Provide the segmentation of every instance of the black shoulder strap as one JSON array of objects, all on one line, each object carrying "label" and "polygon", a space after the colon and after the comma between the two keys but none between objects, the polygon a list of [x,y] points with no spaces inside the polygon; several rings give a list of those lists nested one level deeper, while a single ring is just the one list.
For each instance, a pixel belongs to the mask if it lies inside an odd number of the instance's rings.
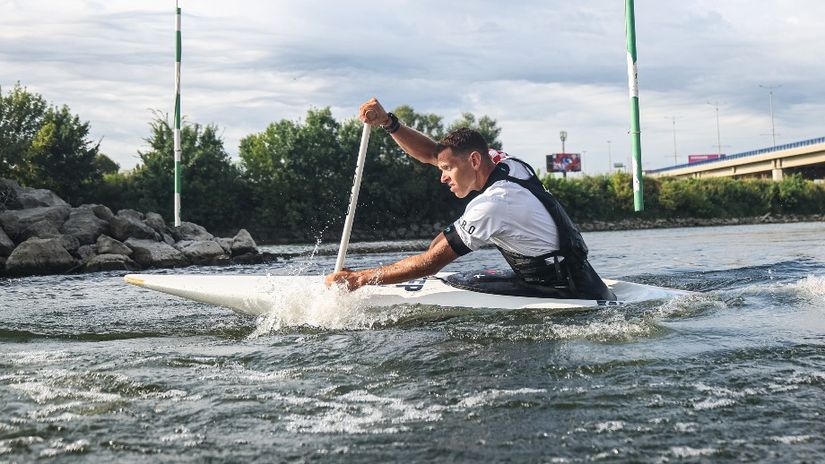
[{"label": "black shoulder strap", "polygon": [[[501,180],[506,180],[517,184],[528,190],[541,202],[553,219],[557,226],[559,238],[560,254],[566,258],[576,258],[584,261],[587,257],[588,249],[578,228],[555,197],[545,188],[530,165],[516,158],[507,158],[523,165],[531,174],[528,179],[520,179],[509,175],[509,167],[500,162],[486,184],[485,189],[494,182]],[[498,178],[493,180],[494,176]]]}]

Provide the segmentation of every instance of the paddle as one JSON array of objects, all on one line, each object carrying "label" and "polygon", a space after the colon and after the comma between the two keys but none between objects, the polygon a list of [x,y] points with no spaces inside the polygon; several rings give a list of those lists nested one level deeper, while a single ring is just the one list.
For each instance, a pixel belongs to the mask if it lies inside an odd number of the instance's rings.
[{"label": "paddle", "polygon": [[368,124],[364,124],[361,139],[352,189],[340,245],[335,267],[335,272],[340,271],[343,267],[350,237],[355,214],[365,160],[366,153],[370,135],[371,126]]}]

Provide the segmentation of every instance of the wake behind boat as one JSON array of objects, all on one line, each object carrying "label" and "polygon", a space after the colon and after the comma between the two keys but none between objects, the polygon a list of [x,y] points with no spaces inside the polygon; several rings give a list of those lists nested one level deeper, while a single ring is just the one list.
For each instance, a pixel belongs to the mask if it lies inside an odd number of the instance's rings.
[{"label": "wake behind boat", "polygon": [[321,295],[334,298],[342,304],[369,307],[383,307],[408,304],[431,305],[445,307],[488,308],[508,310],[533,308],[555,310],[614,305],[670,298],[690,294],[685,291],[603,278],[605,284],[617,295],[617,301],[553,298],[524,295],[512,290],[504,290],[506,294],[489,292],[494,290],[501,291],[500,285],[490,285],[491,280],[477,279],[485,274],[439,273],[433,276],[393,285],[369,285],[350,293],[326,288],[322,276],[234,276],[131,274],[124,276],[125,281],[131,284],[196,301],[226,307],[238,313],[256,316],[270,313],[285,304],[310,304]]}]

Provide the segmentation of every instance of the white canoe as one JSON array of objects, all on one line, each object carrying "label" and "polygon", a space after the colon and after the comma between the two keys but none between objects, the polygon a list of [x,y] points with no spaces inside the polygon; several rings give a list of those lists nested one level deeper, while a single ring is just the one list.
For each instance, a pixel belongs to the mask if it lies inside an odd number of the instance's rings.
[{"label": "white canoe", "polygon": [[673,298],[691,292],[615,280],[603,279],[616,295],[619,301],[567,299],[502,295],[466,290],[448,285],[444,280],[451,273],[440,273],[427,278],[394,285],[367,286],[350,293],[324,287],[323,276],[251,276],[131,274],[124,276],[125,281],[131,284],[196,301],[225,307],[242,314],[259,315],[270,313],[281,305],[301,303],[311,304],[321,298],[328,302],[331,297],[342,304],[369,307],[382,307],[409,304],[433,305],[447,307],[514,309],[540,308],[565,310],[575,308],[603,306]]}]

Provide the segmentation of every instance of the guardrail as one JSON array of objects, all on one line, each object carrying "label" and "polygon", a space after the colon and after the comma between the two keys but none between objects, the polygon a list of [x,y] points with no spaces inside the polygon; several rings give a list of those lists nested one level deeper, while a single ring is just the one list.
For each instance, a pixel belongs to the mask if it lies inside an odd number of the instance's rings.
[{"label": "guardrail", "polygon": [[800,147],[822,143],[825,143],[825,137],[821,137],[812,139],[764,148],[749,151],[735,154],[715,159],[700,161],[692,163],[685,163],[668,167],[644,171],[647,173],[658,173],[687,167],[691,167],[734,159],[741,158]]}]

